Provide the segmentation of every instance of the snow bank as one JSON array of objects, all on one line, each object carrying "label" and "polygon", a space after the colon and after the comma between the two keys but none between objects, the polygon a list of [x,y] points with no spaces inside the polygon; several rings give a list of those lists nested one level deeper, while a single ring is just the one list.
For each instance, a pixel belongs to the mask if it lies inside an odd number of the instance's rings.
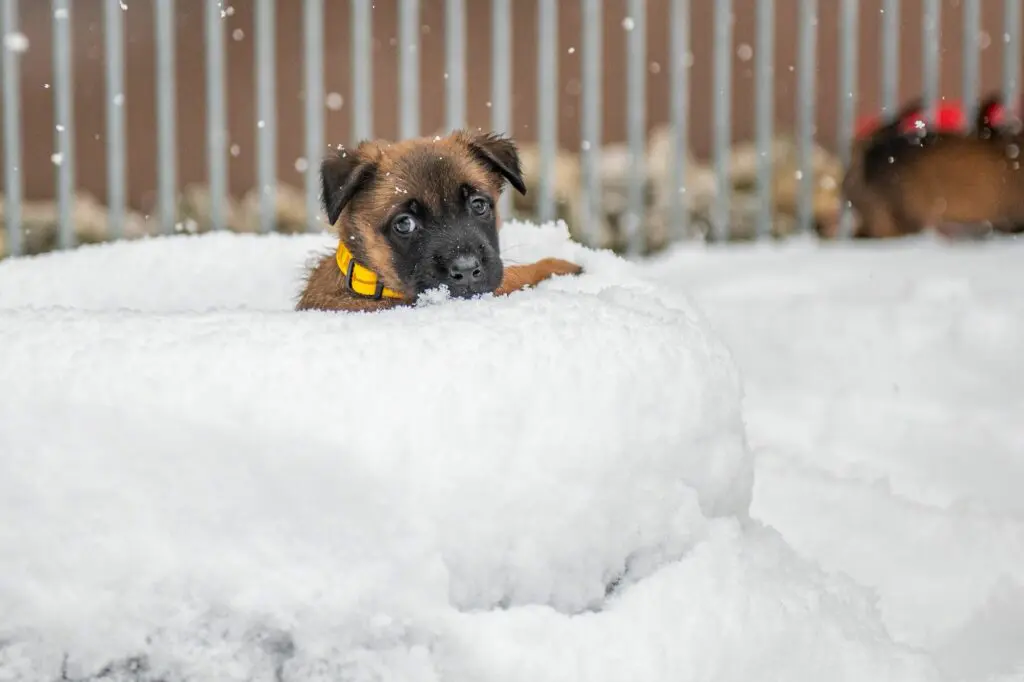
[{"label": "snow bank", "polygon": [[752,674],[794,680],[930,680],[927,663],[888,641],[866,595],[850,584],[827,581],[775,537],[749,524],[753,464],[745,444],[738,380],[729,355],[684,298],[667,294],[612,255],[569,244],[564,228],[510,224],[502,234],[509,261],[556,255],[580,261],[589,272],[505,298],[435,302],[374,315],[291,312],[302,266],[309,253],[332,245],[326,238],[208,235],[105,245],[0,264],[0,585],[0,678],[31,680],[86,676],[173,680],[273,679],[530,680],[748,680]]},{"label": "snow bank", "polygon": [[953,247],[926,238],[841,247],[789,246],[676,251],[644,270],[667,287],[689,290],[734,352],[744,380],[746,421],[757,464],[752,515],[776,528],[799,553],[876,591],[887,629],[899,641],[926,649],[952,680],[1024,680],[1024,429],[1020,426],[1024,405],[1024,270],[1024,240],[1003,239]]}]

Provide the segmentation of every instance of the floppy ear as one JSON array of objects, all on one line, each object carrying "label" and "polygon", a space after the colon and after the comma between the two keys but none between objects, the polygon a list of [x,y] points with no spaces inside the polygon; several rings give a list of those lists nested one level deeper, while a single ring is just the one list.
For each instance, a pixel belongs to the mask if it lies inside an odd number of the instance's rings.
[{"label": "floppy ear", "polygon": [[496,133],[487,133],[468,136],[467,143],[471,152],[492,171],[508,181],[520,194],[525,195],[527,191],[524,181],[517,147],[513,141]]},{"label": "floppy ear", "polygon": [[357,150],[331,152],[321,163],[321,177],[322,203],[330,225],[335,224],[344,208],[358,192],[365,187],[372,178],[376,169],[375,163],[362,157]]},{"label": "floppy ear", "polygon": [[976,118],[974,122],[974,128],[976,132],[993,127],[992,118],[996,107],[1002,104],[1002,97],[1001,93],[997,92],[989,95],[980,102],[977,111]]}]

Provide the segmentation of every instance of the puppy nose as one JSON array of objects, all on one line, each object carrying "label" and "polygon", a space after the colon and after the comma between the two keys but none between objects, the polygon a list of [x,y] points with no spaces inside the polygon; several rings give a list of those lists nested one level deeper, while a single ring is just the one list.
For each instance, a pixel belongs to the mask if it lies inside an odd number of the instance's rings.
[{"label": "puppy nose", "polygon": [[483,278],[483,270],[479,260],[476,256],[470,255],[458,255],[451,263],[449,267],[449,276],[454,282],[465,283],[475,282]]}]

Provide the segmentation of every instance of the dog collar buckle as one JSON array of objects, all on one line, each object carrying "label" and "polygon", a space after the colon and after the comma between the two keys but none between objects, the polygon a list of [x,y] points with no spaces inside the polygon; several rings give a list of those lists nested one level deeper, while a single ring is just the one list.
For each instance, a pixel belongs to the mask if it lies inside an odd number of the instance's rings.
[{"label": "dog collar buckle", "polygon": [[[385,297],[392,298],[402,298],[401,294],[397,292],[384,287],[382,279],[374,272],[358,264],[353,254],[340,242],[336,259],[344,276],[346,289],[359,296],[373,300],[380,300]],[[361,279],[356,278],[356,267],[361,267],[363,271]],[[372,293],[364,290],[369,286],[374,286]]]}]

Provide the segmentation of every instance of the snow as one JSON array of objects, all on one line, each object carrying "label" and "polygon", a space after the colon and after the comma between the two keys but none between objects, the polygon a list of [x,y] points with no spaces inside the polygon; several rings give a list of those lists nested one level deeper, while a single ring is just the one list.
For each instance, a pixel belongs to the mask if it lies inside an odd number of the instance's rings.
[{"label": "snow", "polygon": [[428,296],[415,308],[376,314],[293,313],[305,260],[333,245],[329,238],[212,234],[149,239],[0,262],[0,680],[97,679],[176,680],[744,680],[867,680],[1010,679],[1024,664],[1012,644],[1024,630],[1019,489],[1021,439],[1009,415],[1021,412],[1018,349],[1024,324],[1011,264],[1019,252],[915,247],[884,252],[683,251],[643,267],[569,243],[564,227],[512,223],[501,233],[506,260],[524,262],[552,254],[578,261],[588,272],[506,297],[457,302]]},{"label": "snow", "polygon": [[944,673],[954,680],[1024,680],[1024,433],[1019,416],[1024,412],[1024,306],[1023,239],[949,246],[924,238],[890,243],[826,248],[800,243],[785,247],[736,247],[726,250],[680,249],[650,265],[646,273],[670,288],[689,291],[734,353],[744,382],[744,414],[756,462],[752,516],[777,529],[800,554],[875,591],[888,631],[899,641],[925,649]]}]

